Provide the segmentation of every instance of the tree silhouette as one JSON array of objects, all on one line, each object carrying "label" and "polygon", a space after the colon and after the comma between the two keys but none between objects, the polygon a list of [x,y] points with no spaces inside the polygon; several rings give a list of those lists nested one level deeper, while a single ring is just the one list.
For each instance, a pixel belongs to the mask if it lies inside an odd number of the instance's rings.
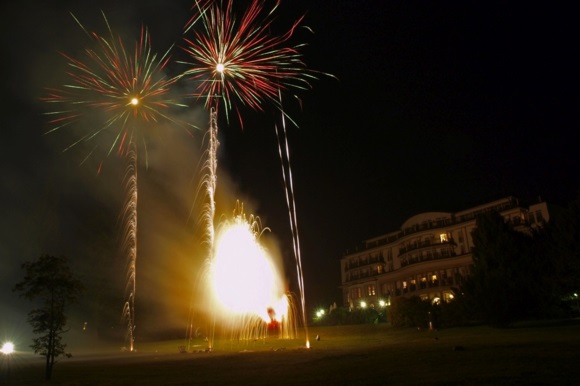
[{"label": "tree silhouette", "polygon": [[19,293],[25,299],[38,302],[39,306],[28,313],[28,320],[33,328],[33,333],[39,337],[34,338],[31,346],[36,354],[44,355],[46,359],[45,379],[50,381],[56,358],[64,354],[66,346],[62,341],[62,334],[68,331],[65,327],[67,320],[65,313],[66,307],[77,300],[84,289],[82,282],[74,276],[64,256],[58,257],[47,255],[42,255],[37,260],[23,263],[21,267],[25,272],[23,280],[15,285],[13,290]]},{"label": "tree silhouette", "polygon": [[580,291],[580,195],[580,191],[577,197],[561,212],[555,217],[548,228],[550,232],[550,254],[555,266],[553,275],[555,278],[554,282],[557,284],[555,291],[561,297],[569,296]]},{"label": "tree silhouette", "polygon": [[533,258],[533,238],[531,234],[518,231],[498,213],[492,211],[480,215],[476,220],[476,227],[472,233],[474,247],[472,248],[473,262],[471,273],[462,287],[462,291],[471,303],[479,318],[493,326],[504,327],[530,313],[534,300],[533,291],[534,283],[529,283],[536,278],[535,272],[537,268]]}]

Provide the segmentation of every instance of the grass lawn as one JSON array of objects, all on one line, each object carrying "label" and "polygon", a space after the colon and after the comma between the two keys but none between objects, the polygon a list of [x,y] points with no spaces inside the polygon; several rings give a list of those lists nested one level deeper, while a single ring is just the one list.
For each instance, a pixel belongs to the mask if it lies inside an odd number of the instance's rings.
[{"label": "grass lawn", "polygon": [[41,357],[15,353],[10,358],[0,357],[0,385],[277,385],[490,385],[580,385],[580,319],[570,320],[520,324],[508,329],[494,329],[483,326],[454,328],[437,331],[392,328],[386,325],[362,325],[315,327],[307,328],[312,348],[306,349],[306,334],[303,330],[300,338],[293,340],[268,339],[254,342],[216,341],[212,353],[203,352],[203,341],[186,353],[179,353],[178,346],[183,345],[184,341],[148,342],[137,345],[138,352],[129,353],[110,348],[91,351],[73,352],[74,358],[64,358],[56,365],[51,383],[43,382],[43,361]]}]

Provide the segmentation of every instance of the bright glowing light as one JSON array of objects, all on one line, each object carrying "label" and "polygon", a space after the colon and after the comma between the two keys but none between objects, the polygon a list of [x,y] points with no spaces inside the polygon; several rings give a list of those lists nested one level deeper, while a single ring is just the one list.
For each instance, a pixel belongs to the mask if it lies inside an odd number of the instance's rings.
[{"label": "bright glowing light", "polygon": [[216,66],[216,71],[220,73],[223,73],[225,69],[225,68],[224,64],[220,63],[219,62]]},{"label": "bright glowing light", "polygon": [[360,305],[363,309],[367,307],[367,303],[365,301],[361,301]]},{"label": "bright glowing light", "polygon": [[14,351],[14,344],[11,342],[5,342],[0,350],[1,353],[7,355],[12,354]]},{"label": "bright glowing light", "polygon": [[386,304],[384,300],[380,300],[379,303],[380,307],[385,307]]},{"label": "bright glowing light", "polygon": [[325,314],[325,310],[323,309],[321,309],[316,312],[316,316],[319,318],[323,317]]},{"label": "bright glowing light", "polygon": [[[216,300],[223,310],[229,313],[240,314],[254,314],[260,316],[265,322],[270,322],[273,315],[278,319],[287,313],[288,305],[285,293],[285,289],[271,258],[266,251],[258,242],[256,233],[251,224],[245,221],[242,216],[237,216],[232,223],[224,224],[217,234],[215,246],[215,253],[211,269],[211,284]],[[268,309],[273,310],[269,314]]]},{"label": "bright glowing light", "polygon": [[131,99],[131,104],[135,106],[139,104],[139,99],[135,97]]}]

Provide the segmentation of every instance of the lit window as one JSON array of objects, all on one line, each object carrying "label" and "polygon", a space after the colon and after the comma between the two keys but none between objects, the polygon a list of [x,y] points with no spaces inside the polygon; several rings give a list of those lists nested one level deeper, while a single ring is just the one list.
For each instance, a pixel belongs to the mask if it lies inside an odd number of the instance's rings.
[{"label": "lit window", "polygon": [[369,285],[367,288],[367,292],[368,296],[372,296],[376,295],[376,290],[374,285]]},{"label": "lit window", "polygon": [[441,235],[440,233],[440,241],[443,243],[448,241],[448,235],[446,233],[442,233]]}]

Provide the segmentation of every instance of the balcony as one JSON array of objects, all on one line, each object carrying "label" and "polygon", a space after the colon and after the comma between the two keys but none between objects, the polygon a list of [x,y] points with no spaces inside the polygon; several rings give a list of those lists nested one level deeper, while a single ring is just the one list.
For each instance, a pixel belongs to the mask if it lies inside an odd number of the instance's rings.
[{"label": "balcony", "polygon": [[377,270],[372,270],[374,271],[358,272],[353,272],[347,277],[346,282],[350,282],[358,280],[377,276],[382,274],[385,272],[380,272]]},{"label": "balcony", "polygon": [[422,281],[415,284],[410,284],[404,288],[397,288],[393,290],[389,291],[389,295],[394,296],[400,296],[408,294],[412,294],[416,292],[420,292],[423,290],[438,288],[447,288],[458,285],[463,282],[463,277],[460,275],[456,275],[458,276],[454,279],[450,277],[443,278],[439,280],[429,281]]},{"label": "balcony", "polygon": [[373,256],[375,257],[370,257],[359,259],[358,261],[348,262],[345,265],[345,272],[351,269],[357,268],[369,265],[376,264],[381,264],[385,262],[383,257],[381,256]]},{"label": "balcony", "polygon": [[402,258],[400,263],[401,267],[407,266],[424,262],[443,259],[457,256],[454,250],[447,250],[445,249],[440,251],[434,251],[430,255],[422,256],[419,258]]},{"label": "balcony", "polygon": [[433,242],[430,240],[426,240],[419,242],[412,243],[412,244],[400,247],[399,252],[399,256],[400,256],[408,252],[417,250],[422,248],[442,246],[445,245],[455,246],[456,245],[453,239],[449,239],[448,241],[439,242]]}]

